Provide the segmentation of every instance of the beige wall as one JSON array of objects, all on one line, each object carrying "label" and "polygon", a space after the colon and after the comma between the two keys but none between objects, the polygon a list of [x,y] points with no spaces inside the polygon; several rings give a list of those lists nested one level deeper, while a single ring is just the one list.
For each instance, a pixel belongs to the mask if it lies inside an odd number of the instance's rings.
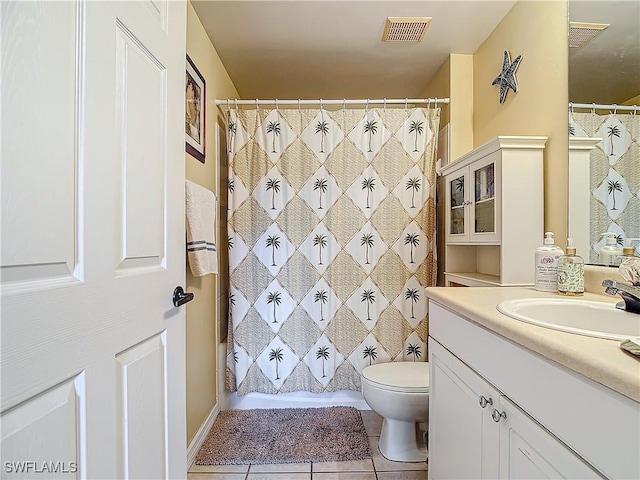
[{"label": "beige wall", "polygon": [[473,55],[451,54],[438,70],[420,96],[421,98],[436,97],[443,98],[450,97],[451,103],[447,106],[441,106],[440,129],[448,123],[450,124],[450,143],[449,158],[452,160],[473,149]]},{"label": "beige wall", "polygon": [[[521,1],[517,3],[473,56],[474,83],[473,87],[474,101],[474,147],[480,146],[497,135],[541,135],[550,137],[545,147],[544,164],[544,185],[545,189],[544,228],[555,233],[556,243],[566,246],[567,226],[568,157],[568,133],[567,129],[568,83],[567,4],[565,0]],[[509,51],[512,60],[521,53],[523,58],[516,73],[519,91],[516,95],[510,90],[504,103],[499,105],[499,88],[490,84],[501,70],[504,49]]]},{"label": "beige wall", "polygon": [[[195,294],[195,299],[187,305],[186,318],[186,362],[187,442],[190,443],[200,427],[205,421],[217,402],[216,377],[217,343],[218,345],[216,322],[218,304],[221,300],[218,286],[219,276],[209,275],[195,278],[187,267],[187,290]],[[187,16],[187,53],[205,79],[206,85],[206,162],[203,164],[186,154],[186,178],[207,188],[219,195],[219,186],[220,170],[216,163],[216,124],[220,124],[224,133],[222,113],[215,104],[216,98],[237,98],[238,94],[208,37],[190,2],[189,1]],[[219,231],[221,223],[219,217],[216,225]],[[222,272],[225,266],[220,264]]]},{"label": "beige wall", "polygon": [[[473,149],[473,55],[451,54],[445,61],[436,73],[420,96],[422,98],[436,97],[441,98],[450,98],[450,104],[441,106],[440,129],[449,123],[449,157],[450,161]],[[436,191],[437,199],[437,221],[436,234],[437,252],[437,285],[444,286],[445,230],[445,215],[444,206],[446,202],[444,197],[445,187],[444,178],[438,177]]]}]

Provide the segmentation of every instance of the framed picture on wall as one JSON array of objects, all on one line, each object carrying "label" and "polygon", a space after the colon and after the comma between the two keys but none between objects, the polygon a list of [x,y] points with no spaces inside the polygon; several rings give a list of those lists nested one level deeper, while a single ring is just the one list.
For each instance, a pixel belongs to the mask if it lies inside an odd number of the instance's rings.
[{"label": "framed picture on wall", "polygon": [[185,86],[185,123],[186,151],[195,158],[204,164],[205,160],[205,80],[189,56],[187,55]]}]

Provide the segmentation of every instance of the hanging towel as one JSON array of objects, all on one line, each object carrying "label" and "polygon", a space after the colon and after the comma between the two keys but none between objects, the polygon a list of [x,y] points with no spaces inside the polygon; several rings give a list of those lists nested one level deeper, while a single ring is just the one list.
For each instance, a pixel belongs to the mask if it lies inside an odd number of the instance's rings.
[{"label": "hanging towel", "polygon": [[187,180],[185,189],[186,197],[186,222],[188,259],[193,276],[201,276],[212,273],[218,274],[218,260],[215,242],[215,227],[216,199],[214,193],[199,185]]}]

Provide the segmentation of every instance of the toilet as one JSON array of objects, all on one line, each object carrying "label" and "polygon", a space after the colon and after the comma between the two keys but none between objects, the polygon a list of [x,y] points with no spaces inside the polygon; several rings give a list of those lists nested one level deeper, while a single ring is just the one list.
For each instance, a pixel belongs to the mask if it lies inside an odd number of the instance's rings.
[{"label": "toilet", "polygon": [[382,431],[379,441],[379,449],[383,456],[390,460],[402,462],[419,462],[427,460],[427,449],[418,444],[416,424],[428,424],[429,362],[390,362],[368,366],[363,369],[361,375],[362,394],[367,404],[377,413],[383,417]]}]

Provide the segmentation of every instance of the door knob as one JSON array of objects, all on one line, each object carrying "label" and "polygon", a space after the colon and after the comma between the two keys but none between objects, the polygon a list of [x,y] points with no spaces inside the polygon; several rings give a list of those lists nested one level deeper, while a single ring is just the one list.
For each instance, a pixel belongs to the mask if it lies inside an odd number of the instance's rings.
[{"label": "door knob", "polygon": [[181,286],[177,286],[173,293],[173,304],[176,308],[194,299],[194,294],[192,293],[185,292]]}]

